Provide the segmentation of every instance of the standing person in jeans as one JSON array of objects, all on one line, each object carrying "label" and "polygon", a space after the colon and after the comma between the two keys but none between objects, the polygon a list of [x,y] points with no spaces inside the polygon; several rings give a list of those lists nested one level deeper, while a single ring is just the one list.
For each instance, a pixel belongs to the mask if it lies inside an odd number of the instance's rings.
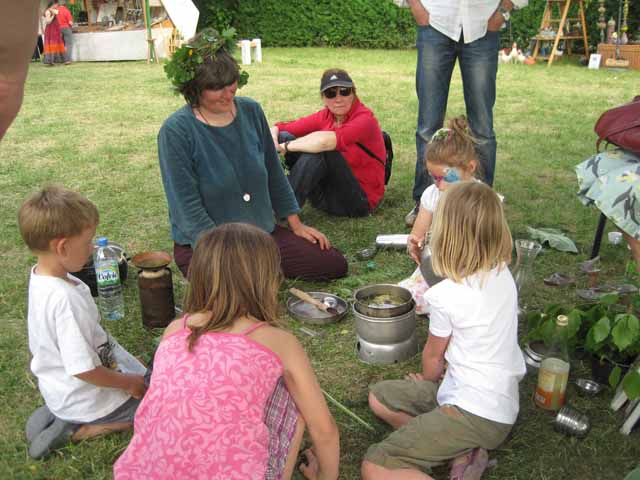
[{"label": "standing person in jeans", "polygon": [[320,85],[320,93],[325,109],[293,121],[276,123],[271,129],[273,140],[279,152],[285,155],[285,161],[290,170],[289,181],[301,208],[308,198],[314,207],[336,216],[360,217],[365,216],[375,209],[384,195],[386,151],[382,134],[378,121],[372,111],[359,100],[354,83],[346,71],[339,69],[329,69],[322,74]]},{"label": "standing person in jeans", "polygon": [[469,0],[407,0],[416,22],[418,30],[417,44],[418,54],[416,72],[416,89],[419,105],[416,139],[417,156],[413,192],[414,207],[404,219],[407,226],[413,226],[419,207],[420,197],[431,181],[424,168],[424,154],[426,145],[435,131],[443,127],[452,72],[457,58],[460,65],[467,118],[473,135],[479,142],[476,147],[481,166],[485,175],[484,182],[493,185],[496,155],[496,142],[493,127],[493,110],[496,94],[497,53],[499,48],[499,31],[504,22],[509,20],[511,9],[525,7],[529,0],[477,0],[471,7]]},{"label": "standing person in jeans", "polygon": [[64,1],[57,6],[58,14],[57,16],[59,24],[66,50],[64,60],[65,58],[64,64],[68,66],[71,62],[71,51],[73,43],[72,24],[73,26],[73,17],[69,9],[65,6]]}]

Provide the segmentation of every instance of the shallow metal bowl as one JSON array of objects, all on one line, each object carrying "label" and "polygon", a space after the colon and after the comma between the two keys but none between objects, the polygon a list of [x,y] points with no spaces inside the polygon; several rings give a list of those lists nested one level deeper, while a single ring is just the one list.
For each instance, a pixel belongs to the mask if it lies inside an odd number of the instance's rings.
[{"label": "shallow metal bowl", "polygon": [[576,380],[576,384],[578,388],[580,393],[587,396],[596,396],[604,388],[603,385],[595,381],[588,379],[581,378]]},{"label": "shallow metal bowl", "polygon": [[344,317],[348,310],[348,303],[339,296],[324,292],[307,292],[312,297],[328,305],[334,303],[333,307],[337,309],[338,314],[331,314],[323,311],[311,304],[292,296],[287,301],[287,311],[292,317],[304,323],[316,325],[324,325],[337,322]]}]

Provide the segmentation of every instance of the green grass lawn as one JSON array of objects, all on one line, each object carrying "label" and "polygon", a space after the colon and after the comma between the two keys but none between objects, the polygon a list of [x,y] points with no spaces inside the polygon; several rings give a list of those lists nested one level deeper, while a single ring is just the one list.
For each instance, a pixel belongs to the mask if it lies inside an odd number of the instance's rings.
[{"label": "green grass lawn", "polygon": [[[161,67],[137,63],[99,63],[50,68],[35,63],[30,70],[23,108],[0,146],[0,248],[3,254],[0,275],[0,392],[4,412],[0,416],[0,478],[110,479],[112,464],[126,446],[131,434],[119,434],[70,446],[41,463],[28,459],[22,427],[30,414],[42,401],[30,371],[26,329],[26,288],[29,269],[34,260],[21,241],[16,224],[17,210],[23,198],[46,182],[59,182],[86,195],[98,206],[102,220],[97,232],[124,245],[130,254],[157,249],[171,251],[167,209],[157,162],[156,135],[164,119],[184,102],[172,94]],[[578,203],[573,166],[594,152],[593,125],[602,111],[630,100],[640,84],[640,72],[591,71],[568,63],[552,66],[500,66],[495,120],[498,139],[498,157],[495,188],[504,195],[507,214],[515,238],[526,237],[526,225],[561,228],[578,244],[579,256],[545,250],[536,263],[531,303],[541,305],[549,301],[575,302],[574,290],[545,287],[541,279],[555,271],[576,273],[576,264],[588,256],[598,213]],[[308,207],[301,213],[304,221],[322,230],[349,258],[350,276],[322,287],[348,299],[355,288],[372,283],[396,282],[410,274],[415,266],[403,252],[380,252],[372,270],[354,254],[374,242],[377,233],[405,233],[403,218],[412,205],[411,196],[415,158],[415,129],[417,106],[414,88],[415,51],[376,51],[337,49],[264,49],[264,64],[249,66],[250,82],[240,93],[261,102],[270,123],[310,113],[321,107],[318,91],[320,72],[329,67],[346,67],[356,82],[360,98],[375,112],[383,128],[392,135],[396,154],[394,169],[383,207],[372,217],[358,220],[331,218]],[[579,397],[574,387],[569,386],[568,402],[589,415],[594,428],[584,441],[562,436],[552,429],[553,416],[532,406],[533,378],[526,378],[521,385],[521,413],[510,439],[492,455],[499,464],[484,476],[488,479],[621,479],[640,459],[638,432],[626,437],[618,433],[620,417],[609,410],[610,391],[593,400]],[[359,479],[359,463],[368,446],[390,432],[367,411],[367,384],[386,378],[395,378],[419,368],[419,358],[391,367],[366,365],[356,360],[353,318],[349,317],[339,324],[324,328],[326,336],[311,339],[298,331],[300,324],[292,320],[289,325],[304,344],[324,388],[376,427],[376,433],[368,432],[347,416],[332,408],[341,431],[342,479]],[[142,328],[135,273],[131,274],[125,289],[127,319],[105,326],[129,351],[148,360],[153,350],[152,339],[160,333]],[[605,278],[622,277],[629,252],[605,243],[601,251]],[[451,85],[449,115],[464,114],[461,80],[457,71]],[[574,363],[571,377],[589,375],[583,362]],[[446,468],[435,470],[435,478],[448,478]],[[182,297],[183,285],[176,281],[176,299]],[[303,290],[321,286],[301,283]]]}]

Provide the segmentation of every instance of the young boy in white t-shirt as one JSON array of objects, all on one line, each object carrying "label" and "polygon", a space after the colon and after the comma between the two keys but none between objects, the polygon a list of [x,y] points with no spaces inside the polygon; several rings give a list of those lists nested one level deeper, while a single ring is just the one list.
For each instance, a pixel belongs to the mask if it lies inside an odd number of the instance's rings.
[{"label": "young boy in white t-shirt", "polygon": [[109,368],[114,362],[109,350],[114,344],[99,324],[99,315],[88,286],[68,272],[80,271],[93,251],[93,239],[99,220],[98,212],[94,204],[79,194],[56,186],[49,186],[31,196],[22,205],[19,212],[19,226],[22,237],[29,248],[37,257],[37,264],[32,268],[29,282],[28,325],[29,346],[32,356],[31,369],[36,377],[45,405],[37,409],[28,420],[26,430],[30,456],[39,459],[68,443],[131,427],[136,408],[145,391],[144,376],[120,373]]}]

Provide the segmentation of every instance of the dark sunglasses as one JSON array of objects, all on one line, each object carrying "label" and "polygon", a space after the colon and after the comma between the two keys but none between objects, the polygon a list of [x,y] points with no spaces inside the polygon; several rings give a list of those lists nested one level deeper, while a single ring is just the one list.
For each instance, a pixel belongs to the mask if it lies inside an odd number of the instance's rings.
[{"label": "dark sunglasses", "polygon": [[336,97],[339,92],[340,96],[346,97],[352,94],[354,88],[350,87],[334,87],[324,91],[323,94],[326,98],[332,99]]}]

